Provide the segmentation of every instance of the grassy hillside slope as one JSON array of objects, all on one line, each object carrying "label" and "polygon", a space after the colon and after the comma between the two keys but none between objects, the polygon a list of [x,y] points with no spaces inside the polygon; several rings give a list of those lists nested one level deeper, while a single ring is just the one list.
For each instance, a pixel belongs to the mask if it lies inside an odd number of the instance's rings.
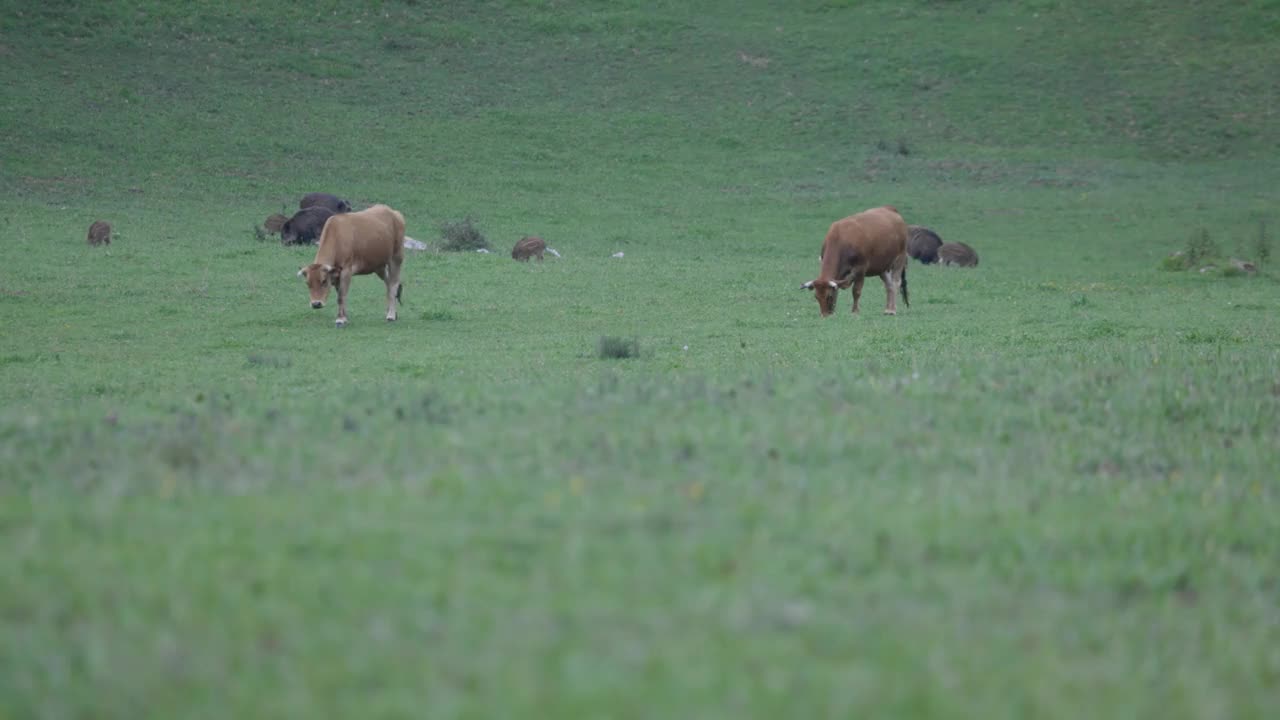
[{"label": "grassy hillside slope", "polygon": [[[0,249],[0,665],[0,717],[851,717],[1266,717],[1279,699],[1280,293],[1272,258],[1256,277],[1159,270],[1160,261],[1203,228],[1224,254],[1256,260],[1280,226],[1280,3],[932,2],[150,2],[0,2]],[[400,322],[384,323],[380,282],[356,278],[347,329],[333,329],[333,306],[313,312],[295,272],[315,251],[259,241],[253,227],[316,189],[400,208],[414,237],[436,242],[440,222],[471,216],[494,244],[494,254],[410,253]],[[888,319],[874,278],[855,319],[847,294],[825,321],[799,283],[814,278],[820,241],[831,220],[883,203],[982,254],[976,270],[910,266],[911,307]],[[544,236],[563,258],[519,266],[506,253],[524,233]],[[602,335],[637,339],[639,358],[599,358]],[[84,229],[101,217],[117,228],[111,248],[86,248]]]}]

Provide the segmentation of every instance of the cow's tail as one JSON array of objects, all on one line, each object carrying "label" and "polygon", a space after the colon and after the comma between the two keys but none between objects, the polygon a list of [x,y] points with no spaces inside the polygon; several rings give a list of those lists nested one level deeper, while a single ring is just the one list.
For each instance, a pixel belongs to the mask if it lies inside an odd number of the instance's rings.
[{"label": "cow's tail", "polygon": [[910,306],[907,282],[907,266],[904,264],[901,276],[901,294],[905,304],[909,308]]}]

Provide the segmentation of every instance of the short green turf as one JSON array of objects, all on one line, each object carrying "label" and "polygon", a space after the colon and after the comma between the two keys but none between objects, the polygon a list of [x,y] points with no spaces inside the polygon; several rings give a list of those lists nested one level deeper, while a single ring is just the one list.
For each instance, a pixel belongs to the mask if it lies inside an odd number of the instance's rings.
[{"label": "short green turf", "polygon": [[[1280,258],[1262,261],[1257,275],[1164,270],[1165,258],[1207,232],[1221,255],[1255,261],[1280,233],[1280,3],[939,2],[346,2],[0,3],[0,718],[1267,718],[1280,703]],[[354,280],[347,328],[335,329],[333,304],[313,311],[296,272],[315,252],[260,239],[254,228],[314,190],[400,209],[411,236],[437,246],[443,224],[471,218],[493,253],[408,252],[400,320],[384,322],[384,287],[373,275]],[[832,220],[882,203],[980,253],[977,269],[909,266],[910,307],[885,318],[881,285],[870,280],[856,318],[847,292],[827,320],[800,284],[815,277],[820,241]],[[524,265],[508,256],[522,235],[540,235],[562,256]],[[88,247],[84,232],[98,218],[115,226],[110,247]]]}]

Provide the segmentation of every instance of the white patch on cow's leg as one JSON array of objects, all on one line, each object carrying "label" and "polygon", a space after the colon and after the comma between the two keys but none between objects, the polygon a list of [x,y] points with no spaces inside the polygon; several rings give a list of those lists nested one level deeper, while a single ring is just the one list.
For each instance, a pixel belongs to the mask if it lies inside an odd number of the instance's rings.
[{"label": "white patch on cow's leg", "polygon": [[397,320],[397,307],[399,300],[401,283],[400,278],[401,265],[394,258],[387,264],[385,280],[387,287],[387,293],[388,309],[386,318],[388,322]]},{"label": "white patch on cow's leg", "polygon": [[881,272],[881,278],[885,286],[886,292],[886,308],[883,313],[886,315],[896,315],[896,285],[892,271]]},{"label": "white patch on cow's leg", "polygon": [[337,284],[338,304],[338,315],[336,323],[339,327],[345,326],[347,319],[347,297],[352,277],[349,272],[344,269],[340,276]]},{"label": "white patch on cow's leg", "polygon": [[336,327],[341,328],[345,327],[348,320],[344,317],[339,316],[335,321]]}]

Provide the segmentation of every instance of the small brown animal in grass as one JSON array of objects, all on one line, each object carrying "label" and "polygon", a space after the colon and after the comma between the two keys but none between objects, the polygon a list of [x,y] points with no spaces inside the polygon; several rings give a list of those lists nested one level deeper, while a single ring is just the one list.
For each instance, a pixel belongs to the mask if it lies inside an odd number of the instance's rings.
[{"label": "small brown animal in grass", "polygon": [[99,220],[92,223],[88,230],[87,241],[90,246],[109,245],[111,241],[112,228],[109,222]]},{"label": "small brown animal in grass", "polygon": [[518,261],[528,262],[532,256],[536,256],[539,262],[543,261],[546,249],[546,245],[545,241],[538,237],[534,237],[526,236],[516,243],[512,251],[512,258]]},{"label": "small brown animal in grass", "polygon": [[834,312],[838,290],[853,287],[853,313],[859,313],[859,301],[865,277],[878,275],[884,283],[886,291],[886,315],[896,315],[896,292],[900,289],[904,302],[909,306],[906,276],[908,231],[905,222],[893,206],[885,206],[867,210],[837,221],[831,225],[824,241],[820,257],[821,266],[818,278],[802,285],[801,289],[813,289],[822,316],[828,316]]},{"label": "small brown animal in grass", "polygon": [[976,267],[979,263],[978,255],[972,247],[962,242],[954,242],[952,243],[945,243],[939,247],[938,253],[942,264],[947,266]]},{"label": "small brown animal in grass", "polygon": [[268,232],[274,234],[280,233],[284,225],[289,219],[281,214],[272,214],[265,219],[264,224],[264,229]]},{"label": "small brown animal in grass", "polygon": [[943,243],[942,239],[931,229],[916,225],[908,225],[909,234],[907,248],[908,255],[923,264],[931,264],[938,261],[938,249]]}]

